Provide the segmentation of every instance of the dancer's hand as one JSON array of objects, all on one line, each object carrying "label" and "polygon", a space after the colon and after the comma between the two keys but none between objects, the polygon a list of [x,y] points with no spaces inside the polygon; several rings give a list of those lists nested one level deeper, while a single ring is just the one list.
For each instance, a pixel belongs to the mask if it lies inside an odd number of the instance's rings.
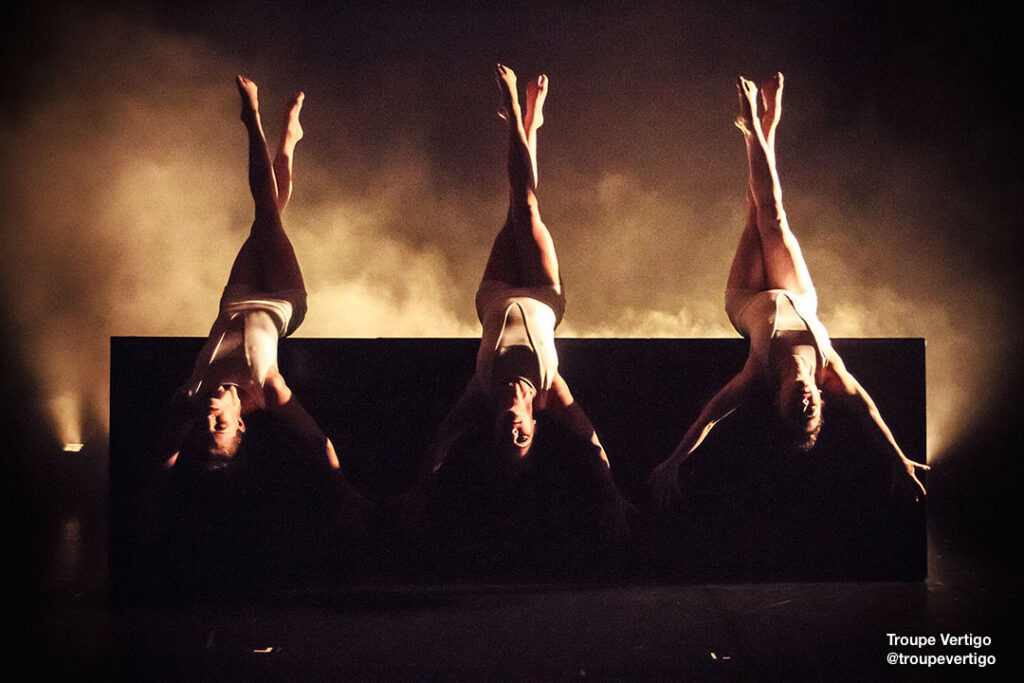
[{"label": "dancer's hand", "polygon": [[390,504],[390,514],[406,533],[416,533],[423,525],[428,498],[434,479],[434,474],[419,476],[410,488],[393,499]]},{"label": "dancer's hand", "polygon": [[903,473],[906,473],[915,486],[913,493],[916,502],[923,496],[927,494],[926,490],[923,484],[917,477],[917,469],[927,471],[931,469],[928,465],[911,460],[900,453],[899,458],[894,464],[894,487],[899,480],[906,481],[903,477]]},{"label": "dancer's hand", "polygon": [[657,466],[648,479],[648,483],[654,503],[659,509],[666,509],[681,498],[681,494],[678,483],[679,468],[681,463],[676,457],[670,457]]}]

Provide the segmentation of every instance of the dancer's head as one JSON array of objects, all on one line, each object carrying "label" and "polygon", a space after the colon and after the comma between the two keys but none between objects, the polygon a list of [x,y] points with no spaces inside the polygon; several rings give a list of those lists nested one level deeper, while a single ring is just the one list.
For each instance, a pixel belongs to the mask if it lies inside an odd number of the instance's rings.
[{"label": "dancer's head", "polygon": [[242,418],[241,403],[236,387],[232,385],[228,386],[221,385],[207,397],[205,420],[202,424],[205,428],[205,441],[209,455],[214,460],[229,460],[237,454],[246,427]]},{"label": "dancer's head", "polygon": [[518,381],[510,381],[503,385],[496,398],[493,428],[496,447],[500,452],[509,454],[519,458],[525,457],[532,446],[536,425],[533,413],[533,400],[537,391],[525,380]]},{"label": "dancer's head", "polygon": [[815,445],[823,423],[822,411],[824,403],[820,390],[811,377],[805,374],[792,378],[783,378],[775,395],[775,404],[778,415],[778,439],[788,449],[807,453]]}]

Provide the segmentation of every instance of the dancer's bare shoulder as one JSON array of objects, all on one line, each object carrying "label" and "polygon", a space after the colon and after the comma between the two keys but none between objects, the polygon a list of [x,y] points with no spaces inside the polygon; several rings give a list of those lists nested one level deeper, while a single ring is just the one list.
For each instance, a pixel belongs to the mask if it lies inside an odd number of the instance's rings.
[{"label": "dancer's bare shoulder", "polygon": [[849,371],[840,355],[833,348],[828,355],[821,388],[827,395],[836,396],[849,396],[857,393],[858,382]]},{"label": "dancer's bare shoulder", "polygon": [[285,404],[292,398],[292,392],[281,374],[276,367],[272,367],[269,371],[263,385],[263,393],[266,407],[277,407]]}]

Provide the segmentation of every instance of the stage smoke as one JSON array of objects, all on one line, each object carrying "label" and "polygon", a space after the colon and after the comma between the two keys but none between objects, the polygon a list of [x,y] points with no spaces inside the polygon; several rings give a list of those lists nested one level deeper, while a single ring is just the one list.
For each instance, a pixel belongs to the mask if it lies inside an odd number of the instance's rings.
[{"label": "stage smoke", "polygon": [[[300,337],[477,336],[473,295],[491,243],[505,216],[504,131],[493,113],[497,98],[489,73],[444,75],[363,61],[341,74],[345,84],[318,82],[315,67],[290,64],[278,54],[248,64],[199,39],[168,34],[138,21],[101,17],[65,24],[30,96],[3,123],[3,308],[15,325],[9,332],[43,386],[60,443],[79,443],[106,429],[110,335],[206,335],[234,255],[247,234],[253,211],[246,180],[246,144],[233,77],[243,71],[259,84],[263,120],[272,147],[279,138],[284,105],[294,88],[306,89],[305,137],[296,150],[295,194],[284,218],[310,289],[310,309]],[[735,104],[732,77],[707,69],[699,76],[631,71],[628,92],[610,65],[591,55],[586,75],[553,57],[546,122],[540,133],[540,202],[559,251],[569,299],[564,336],[653,337],[734,336],[722,307],[725,279],[743,222],[746,169],[741,136],[732,126]],[[938,151],[906,148],[875,123],[817,121],[825,106],[798,72],[787,81],[787,111],[778,135],[780,170],[791,223],[803,246],[821,296],[821,318],[834,336],[907,336],[927,338],[929,442],[933,460],[990,406],[1005,363],[1016,363],[1018,307],[999,306],[1005,286],[956,239],[966,215],[979,222],[977,203]]]}]

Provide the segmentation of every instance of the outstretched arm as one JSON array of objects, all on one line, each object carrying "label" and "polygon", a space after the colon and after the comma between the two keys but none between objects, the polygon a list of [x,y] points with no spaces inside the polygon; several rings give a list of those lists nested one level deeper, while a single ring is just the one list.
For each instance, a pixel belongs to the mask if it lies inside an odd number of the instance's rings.
[{"label": "outstretched arm", "polygon": [[281,374],[273,367],[268,374],[263,387],[266,408],[279,419],[302,441],[316,446],[323,454],[332,469],[340,469],[340,463],[333,445],[329,438],[325,435],[314,419],[294,396]]},{"label": "outstretched arm", "polygon": [[666,507],[680,496],[678,485],[678,473],[681,465],[700,445],[714,426],[734,411],[748,397],[756,376],[755,361],[751,355],[740,373],[733,377],[705,406],[697,419],[690,427],[670,457],[661,463],[650,476],[649,483],[655,502],[661,507]]},{"label": "outstretched arm", "polygon": [[441,468],[447,458],[449,450],[454,442],[469,429],[478,417],[479,407],[483,398],[483,390],[475,374],[467,384],[461,396],[442,421],[434,438],[429,451],[422,475],[429,478]]},{"label": "outstretched arm", "polygon": [[288,435],[299,442],[293,451],[301,453],[317,474],[327,482],[333,526],[344,531],[345,536],[352,539],[362,537],[365,532],[366,519],[376,510],[374,504],[353,488],[342,469],[334,446],[313,417],[300,403],[276,368],[272,368],[264,384],[264,394],[267,412],[283,425]]},{"label": "outstretched arm", "polygon": [[399,496],[397,503],[402,523],[411,529],[416,528],[422,521],[423,510],[436,473],[444,464],[447,459],[451,446],[479,419],[480,405],[483,398],[483,390],[475,375],[468,383],[461,396],[442,421],[419,471],[408,489]]},{"label": "outstretched arm", "polygon": [[910,460],[905,455],[897,443],[894,436],[882,417],[873,399],[858,381],[846,368],[840,356],[834,350],[829,354],[828,371],[823,388],[829,395],[834,396],[847,405],[856,413],[869,421],[872,426],[886,439],[899,463],[923,494],[927,493],[916,473],[916,469],[930,470],[928,465]]},{"label": "outstretched arm", "polygon": [[611,467],[607,455],[590,420],[572,395],[567,384],[560,374],[556,374],[549,391],[547,409],[550,415],[567,427],[576,435],[598,447],[600,451],[600,456],[606,466]]},{"label": "outstretched arm", "polygon": [[176,464],[182,444],[185,440],[194,421],[198,416],[196,409],[196,403],[187,396],[184,391],[178,391],[171,400],[155,445],[156,455],[164,469],[169,469]]}]

